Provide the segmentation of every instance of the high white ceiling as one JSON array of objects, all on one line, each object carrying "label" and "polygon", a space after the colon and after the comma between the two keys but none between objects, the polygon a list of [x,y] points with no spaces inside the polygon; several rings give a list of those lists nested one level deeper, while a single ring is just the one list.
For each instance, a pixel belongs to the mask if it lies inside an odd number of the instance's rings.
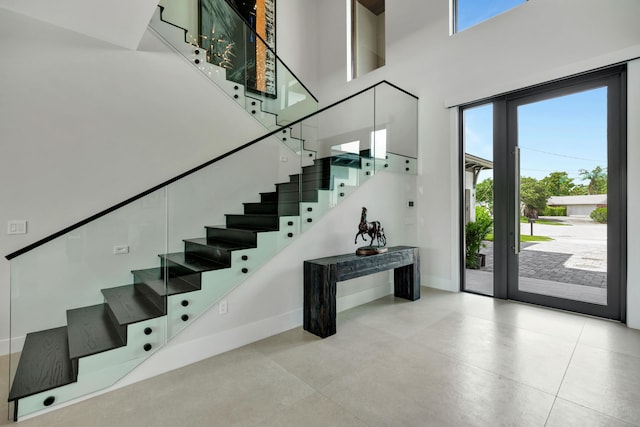
[{"label": "high white ceiling", "polygon": [[137,49],[139,43],[159,0],[0,0],[0,7],[49,23],[130,49]]}]

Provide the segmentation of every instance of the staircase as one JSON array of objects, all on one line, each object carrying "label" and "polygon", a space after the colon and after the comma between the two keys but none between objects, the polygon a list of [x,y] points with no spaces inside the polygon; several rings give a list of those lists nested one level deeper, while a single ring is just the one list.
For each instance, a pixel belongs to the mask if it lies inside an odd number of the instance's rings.
[{"label": "staircase", "polygon": [[244,203],[244,214],[226,214],[226,224],[221,226],[206,226],[204,237],[185,239],[183,252],[160,254],[157,266],[132,271],[132,284],[101,290],[104,303],[66,310],[67,325],[27,334],[25,342],[9,395],[9,401],[14,403],[14,420],[58,404],[112,385],[145,359],[247,277],[276,252],[290,242],[298,233],[312,226],[324,211],[335,205],[371,175],[376,163],[386,170],[415,174],[415,160],[395,155],[383,160],[367,157],[368,151],[364,155],[344,154],[315,160],[313,164],[303,167],[300,174],[290,175],[289,182],[277,183],[275,192],[260,193],[260,202]]},{"label": "staircase", "polygon": [[[12,269],[12,289],[26,293],[20,298],[12,296],[12,309],[17,315],[15,339],[26,336],[12,380],[8,401],[13,403],[13,416],[16,420],[111,386],[148,358],[247,278],[279,251],[316,223],[326,211],[336,206],[360,185],[379,171],[416,175],[417,105],[415,97],[386,82],[382,82],[323,109],[315,114],[317,101],[283,64],[278,73],[288,91],[281,99],[259,96],[236,82],[228,81],[225,68],[210,64],[201,48],[186,41],[187,31],[163,20],[160,6],[149,25],[269,131],[265,136],[204,164],[131,199],[7,256],[9,260],[24,256]],[[186,183],[180,194],[196,191],[194,182],[182,179],[210,166],[236,152],[258,146],[274,164],[266,163],[269,177],[290,175],[288,182],[275,183],[275,191],[260,193],[258,201],[243,203],[243,214],[227,214],[223,225],[205,227],[201,236],[184,239],[181,252],[159,253],[156,263],[143,268],[156,252],[167,251],[156,240],[173,241],[167,233],[167,195],[174,182]],[[127,281],[122,275],[113,281],[111,272],[125,272],[133,267],[122,258],[105,262],[101,275],[73,264],[82,245],[74,246],[72,231],[91,225],[103,235],[112,229],[93,221],[116,212],[116,221],[128,228],[148,226],[149,230],[135,230],[153,242],[135,255],[138,263]],[[342,145],[362,141],[361,147],[375,147],[371,131],[388,129],[389,148],[395,148],[404,155],[388,153],[384,159],[368,151],[346,153]],[[43,252],[49,264],[62,263],[60,277],[51,277],[50,269],[41,269],[38,262]],[[203,179],[197,181],[198,189],[224,185],[229,176],[223,174],[215,181]],[[146,196],[164,192],[164,205],[156,206],[153,199],[145,208]],[[207,194],[194,203],[203,209],[186,208],[205,213],[211,196]],[[86,258],[104,260],[102,241],[98,251]],[[31,316],[39,302],[49,315]],[[134,202],[140,201],[141,211],[125,212]],[[296,160],[281,168],[276,153],[283,163],[290,157]],[[361,108],[370,101],[373,105],[369,114]],[[191,225],[190,214],[177,222]],[[47,250],[24,255],[49,243]],[[160,237],[155,221],[165,226]],[[75,300],[65,289],[80,294]],[[239,170],[252,178],[251,171]]]},{"label": "staircase", "polygon": [[[287,82],[286,93],[281,93],[274,98],[263,96],[249,90],[242,84],[228,79],[226,68],[212,63],[205,50],[199,46],[199,41],[192,37],[189,41],[188,30],[174,24],[163,17],[165,7],[158,5],[149,25],[166,43],[180,53],[233,100],[243,108],[270,132],[283,127],[283,132],[274,135],[295,153],[303,158],[307,165],[312,164],[317,155],[315,151],[302,148],[301,141],[290,134],[292,129],[285,127],[293,122],[316,111],[317,107],[317,100],[313,96],[291,72],[288,68],[277,59],[277,71],[282,74],[278,79]],[[289,105],[289,101],[283,102],[281,98],[295,98],[300,100]],[[236,15],[233,9],[229,6],[229,14]],[[220,0],[220,4],[226,4],[224,0]],[[235,18],[240,21],[240,17]]]}]

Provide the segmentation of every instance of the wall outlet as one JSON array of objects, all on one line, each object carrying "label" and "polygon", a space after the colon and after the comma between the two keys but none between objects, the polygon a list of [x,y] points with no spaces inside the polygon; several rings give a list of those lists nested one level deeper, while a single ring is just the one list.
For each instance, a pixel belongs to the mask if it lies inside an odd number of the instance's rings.
[{"label": "wall outlet", "polygon": [[288,162],[288,157],[284,155],[280,156],[280,162]]},{"label": "wall outlet", "polygon": [[219,303],[219,314],[227,314],[228,310],[227,300],[221,300]]},{"label": "wall outlet", "polygon": [[114,246],[113,249],[113,253],[116,254],[125,254],[129,253],[129,246],[127,245],[120,245],[118,246]]}]

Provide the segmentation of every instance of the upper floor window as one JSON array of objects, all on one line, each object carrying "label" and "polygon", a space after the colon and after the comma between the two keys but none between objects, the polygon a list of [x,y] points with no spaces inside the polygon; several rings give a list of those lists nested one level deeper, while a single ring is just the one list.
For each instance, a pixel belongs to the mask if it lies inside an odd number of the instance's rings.
[{"label": "upper floor window", "polygon": [[452,0],[453,10],[453,33],[459,32],[502,13],[519,5],[529,0]]},{"label": "upper floor window", "polygon": [[358,77],[375,69],[385,65],[385,0],[347,0],[348,26],[349,30],[348,39],[348,50],[349,60],[348,80]]}]

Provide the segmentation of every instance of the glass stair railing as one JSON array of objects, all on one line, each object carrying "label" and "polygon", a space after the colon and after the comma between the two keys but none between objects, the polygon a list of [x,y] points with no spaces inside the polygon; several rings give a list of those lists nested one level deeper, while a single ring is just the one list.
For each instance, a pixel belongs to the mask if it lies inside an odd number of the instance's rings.
[{"label": "glass stair railing", "polygon": [[202,0],[198,2],[186,2],[182,0],[162,0],[150,23],[150,27],[186,58],[270,131],[291,123],[316,111],[318,101],[275,53],[275,9],[267,7],[261,19],[255,19],[255,14],[251,14],[252,27],[238,10],[224,0]]},{"label": "glass stair railing", "polygon": [[[319,219],[378,173],[416,174],[417,99],[384,82],[286,127],[290,145],[286,147],[274,132],[219,161],[206,164],[84,221],[7,256],[11,263],[11,291],[10,408],[16,420],[113,385],[259,269],[269,259],[316,224]],[[290,150],[318,152],[318,157],[306,164]]]}]

